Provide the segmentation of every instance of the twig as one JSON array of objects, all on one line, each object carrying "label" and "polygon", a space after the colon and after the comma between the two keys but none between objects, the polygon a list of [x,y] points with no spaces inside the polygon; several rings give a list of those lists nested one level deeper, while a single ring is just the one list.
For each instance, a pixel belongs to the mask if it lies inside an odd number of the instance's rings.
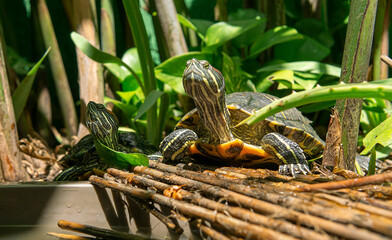
[{"label": "twig", "polygon": [[200,227],[200,229],[204,234],[208,236],[212,239],[217,240],[230,240],[230,238],[209,227],[203,224]]},{"label": "twig", "polygon": [[59,239],[70,240],[86,240],[95,239],[97,238],[86,237],[74,235],[69,234],[65,234],[50,232],[46,233],[51,236],[61,238]]},{"label": "twig", "polygon": [[[384,239],[379,235],[377,235],[366,230],[350,225],[346,226],[318,217],[305,214],[257,199],[222,188],[218,188],[214,185],[230,189],[235,188],[235,191],[247,192],[247,194],[255,194],[256,188],[244,187],[243,185],[233,184],[229,182],[220,180],[216,178],[210,178],[204,174],[183,170],[179,168],[160,163],[150,163],[150,165],[162,170],[175,173],[179,175],[186,176],[186,178],[177,176],[178,175],[163,173],[156,170],[144,167],[135,167],[134,172],[139,173],[147,174],[164,181],[170,181],[176,184],[181,185],[191,186],[210,194],[219,197],[226,199],[228,201],[239,204],[243,207],[246,207],[260,212],[265,214],[274,215],[311,227],[319,228],[336,235],[350,239],[366,239],[373,238]],[[301,207],[306,207],[306,210],[314,212],[311,207],[303,206],[302,201],[300,206],[291,205],[292,207],[296,207],[302,210]],[[271,193],[261,195],[259,190],[256,198],[267,197],[271,195]],[[207,182],[211,184],[202,183],[197,181]]]},{"label": "twig", "polygon": [[309,185],[305,185],[298,188],[299,191],[308,192],[308,191],[329,190],[334,190],[344,188],[349,188],[367,185],[374,184],[378,184],[383,183],[387,181],[391,181],[392,179],[392,172],[388,173],[386,173],[368,176],[359,178],[351,179],[340,181],[324,183],[315,184]]},{"label": "twig", "polygon": [[183,233],[183,229],[177,224],[172,221],[168,216],[166,216],[154,206],[153,205],[143,201],[136,198],[132,198],[141,208],[150,213],[163,223],[166,227],[175,233],[180,235]]},{"label": "twig", "polygon": [[[182,199],[190,201],[199,205],[200,206],[224,213],[242,220],[252,223],[265,226],[274,229],[283,233],[289,234],[302,239],[327,239],[329,238],[310,230],[288,222],[277,219],[270,218],[239,207],[234,207],[223,204],[213,200],[208,199],[180,188],[176,193],[171,196],[176,199]],[[153,187],[163,191],[170,189],[170,185],[137,175],[132,173],[129,173],[111,168],[107,171],[114,176],[127,179],[129,183],[140,185]]]},{"label": "twig", "polygon": [[220,213],[187,203],[182,202],[156,193],[152,193],[142,189],[105,180],[95,176],[91,176],[89,179],[90,182],[99,186],[106,187],[119,190],[126,194],[146,200],[148,199],[160,204],[173,208],[188,216],[201,218],[213,223],[217,223],[222,226],[225,230],[242,237],[256,239],[296,239],[292,237],[272,230],[264,227],[248,223],[225,215]]},{"label": "twig", "polygon": [[102,238],[115,239],[127,239],[146,240],[150,238],[146,238],[135,235],[117,231],[108,229],[100,228],[94,226],[76,223],[74,222],[63,220],[59,220],[58,222],[58,226],[63,229],[68,230],[74,231],[91,235]]},{"label": "twig", "polygon": [[387,56],[388,55],[381,55],[380,58],[383,62],[389,66],[389,68],[392,68],[392,59]]}]

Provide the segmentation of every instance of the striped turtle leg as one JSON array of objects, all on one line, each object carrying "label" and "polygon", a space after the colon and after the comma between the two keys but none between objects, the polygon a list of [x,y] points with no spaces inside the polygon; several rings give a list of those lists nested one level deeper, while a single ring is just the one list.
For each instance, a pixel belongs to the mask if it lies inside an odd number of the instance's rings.
[{"label": "striped turtle leg", "polygon": [[274,132],[265,135],[262,139],[261,147],[266,151],[274,155],[279,161],[279,173],[285,175],[292,175],[294,178],[296,173],[301,173],[305,175],[310,172],[307,163],[306,157],[303,151],[297,143],[286,137],[278,133]]},{"label": "striped turtle leg", "polygon": [[189,147],[195,142],[198,138],[197,134],[193,131],[188,129],[179,129],[174,131],[164,138],[161,143],[159,147],[164,159],[169,159],[175,161],[181,160],[182,158],[188,154]]}]

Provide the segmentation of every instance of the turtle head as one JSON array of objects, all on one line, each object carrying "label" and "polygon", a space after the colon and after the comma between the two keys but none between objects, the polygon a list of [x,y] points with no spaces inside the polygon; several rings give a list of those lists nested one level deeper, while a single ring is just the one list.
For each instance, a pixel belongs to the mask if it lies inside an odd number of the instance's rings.
[{"label": "turtle head", "polygon": [[213,141],[225,142],[233,140],[233,136],[230,130],[230,119],[225,99],[225,84],[223,76],[220,71],[211,66],[208,61],[202,60],[192,59],[187,61],[186,68],[183,75],[183,85],[186,93],[192,97],[195,102],[196,107],[204,125],[209,132]]},{"label": "turtle head", "polygon": [[95,140],[99,141],[102,144],[112,149],[117,150],[118,146],[118,131],[119,123],[117,117],[102,104],[97,103],[90,101],[87,106],[87,112],[86,125],[90,132],[93,136]]}]

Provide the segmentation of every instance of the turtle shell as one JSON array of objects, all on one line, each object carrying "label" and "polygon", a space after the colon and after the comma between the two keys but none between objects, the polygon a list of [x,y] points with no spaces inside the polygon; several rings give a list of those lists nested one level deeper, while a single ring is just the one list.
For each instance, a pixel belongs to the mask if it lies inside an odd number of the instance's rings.
[{"label": "turtle shell", "polygon": [[[230,129],[235,137],[247,143],[254,145],[259,146],[264,135],[273,132],[277,132],[285,136],[299,144],[309,158],[314,158],[319,156],[322,152],[324,148],[324,143],[310,125],[311,121],[302,115],[295,107],[278,113],[263,120],[251,126],[247,125],[242,125],[238,128],[233,127],[246,118],[254,114],[254,112],[278,99],[271,95],[263,93],[251,92],[239,92],[226,95],[226,104],[229,110],[231,120]],[[176,126],[176,129],[187,128],[196,132],[201,141],[205,142],[209,142],[209,134],[207,130],[204,126],[198,113],[197,109],[193,109],[182,118]]]}]

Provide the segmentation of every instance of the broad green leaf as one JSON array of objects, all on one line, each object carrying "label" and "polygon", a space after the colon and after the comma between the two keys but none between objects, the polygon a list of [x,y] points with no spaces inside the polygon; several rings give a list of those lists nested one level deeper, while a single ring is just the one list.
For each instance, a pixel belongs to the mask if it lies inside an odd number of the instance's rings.
[{"label": "broad green leaf", "polygon": [[16,122],[17,122],[22,113],[30,93],[33,84],[35,79],[36,74],[42,62],[48,54],[49,53],[51,48],[48,48],[47,50],[41,58],[27,74],[20,84],[16,89],[12,96],[14,110]]},{"label": "broad green leaf", "polygon": [[298,108],[300,112],[305,113],[316,112],[324,109],[328,109],[335,105],[336,101],[327,101],[325,102],[315,103],[311,104]]},{"label": "broad green leaf", "polygon": [[250,48],[249,58],[257,56],[258,54],[267,49],[277,44],[297,39],[301,39],[304,37],[299,33],[298,33],[296,29],[285,26],[279,26],[266,32],[256,39]]},{"label": "broad green leaf", "polygon": [[109,148],[106,146],[95,140],[94,142],[99,156],[104,163],[112,167],[116,167],[122,169],[128,170],[130,166],[148,166],[149,164],[149,160],[145,154],[137,153],[129,153],[119,152]]},{"label": "broad green leaf", "polygon": [[187,61],[193,58],[201,60],[206,60],[211,62],[212,58],[211,54],[199,52],[190,52],[185,54],[176,56],[168,59],[161,64],[155,68],[155,72],[156,78],[163,82],[167,84],[178,93],[185,94],[183,87],[182,82],[182,77]]},{"label": "broad green leaf", "polygon": [[299,32],[317,41],[325,46],[329,48],[333,46],[334,44],[334,40],[330,33],[328,29],[322,21],[314,18],[303,18],[301,19],[295,23],[295,29]]},{"label": "broad green leaf", "polygon": [[165,73],[160,69],[156,69],[155,72],[156,78],[162,82],[163,82],[169,86],[177,93],[181,94],[185,94],[185,93],[182,82],[182,76],[173,75]]},{"label": "broad green leaf", "polygon": [[211,52],[228,41],[246,32],[251,29],[252,29],[261,24],[263,20],[259,17],[250,20],[234,21],[229,24],[225,22],[220,22],[216,23],[209,27],[206,33],[205,42],[205,47],[203,47],[203,52]]},{"label": "broad green leaf", "polygon": [[250,75],[245,72],[241,69],[241,61],[240,59],[235,57],[231,58],[227,54],[223,53],[223,66],[222,73],[225,79],[225,83],[227,94],[235,92],[239,92],[248,91],[250,90],[248,86],[247,82],[250,77]]},{"label": "broad green leaf", "polygon": [[90,58],[95,61],[101,63],[106,67],[117,77],[122,81],[131,73],[137,80],[140,86],[144,89],[143,83],[141,81],[134,70],[119,58],[115,56],[111,55],[96,48],[92,45],[82,36],[75,32],[71,32],[71,37],[75,45],[85,54]]},{"label": "broad green leaf", "polygon": [[123,102],[113,99],[106,97],[104,98],[104,102],[105,104],[109,103],[113,103],[117,108],[119,108],[126,118],[131,118],[137,111],[137,107],[133,105],[127,104]]},{"label": "broad green leaf", "polygon": [[330,48],[329,48],[322,44],[307,36],[303,35],[303,39],[298,39],[280,44],[275,48],[274,55],[275,58],[282,59],[288,62],[297,61],[321,61],[327,57],[330,53]]},{"label": "broad green leaf", "polygon": [[251,29],[237,37],[233,39],[233,44],[240,47],[244,47],[254,42],[257,38],[259,36],[264,32],[266,25],[266,18],[265,14],[261,13],[261,12],[254,9],[238,9],[237,11],[230,14],[229,14],[228,18],[228,22],[229,24],[234,21],[248,20],[252,19],[253,20],[260,16],[261,20],[261,23],[254,28]]},{"label": "broad green leaf", "polygon": [[281,82],[285,81],[289,83],[290,87],[291,86],[294,84],[294,72],[291,70],[281,70],[274,72],[267,76],[266,78],[270,81],[274,81]]},{"label": "broad green leaf", "polygon": [[340,78],[340,73],[341,69],[338,67],[329,64],[319,63],[321,62],[307,61],[300,61],[298,62],[294,62],[279,64],[272,65],[261,68],[256,72],[260,72],[276,71],[281,70],[291,70],[303,72],[318,73],[324,74]]},{"label": "broad green leaf", "polygon": [[209,27],[214,24],[214,22],[202,19],[191,19],[190,22],[196,27],[198,34],[199,32],[199,37],[202,36],[201,38],[204,42],[205,38],[205,36]]},{"label": "broad green leaf", "polygon": [[129,104],[131,100],[137,93],[137,91],[116,91],[117,95],[120,96],[121,100],[122,100],[127,104]]},{"label": "broad green leaf", "polygon": [[392,144],[392,116],[390,116],[367,134],[363,140],[363,144],[365,148],[361,153],[361,155],[366,155],[378,144],[379,144],[385,147],[391,144]]},{"label": "broad green leaf", "polygon": [[140,64],[139,56],[136,48],[130,48],[124,53],[122,57],[122,61],[129,66],[136,72],[134,73],[140,73],[142,72]]},{"label": "broad green leaf", "polygon": [[300,85],[300,88],[294,88],[294,90],[309,90],[315,87],[319,79],[321,78],[322,74],[317,74],[305,72],[295,72],[294,77],[294,81]]},{"label": "broad green leaf", "polygon": [[135,118],[135,120],[139,118],[144,114],[156,103],[159,98],[163,93],[162,91],[154,90],[147,95],[143,103],[140,107]]}]

